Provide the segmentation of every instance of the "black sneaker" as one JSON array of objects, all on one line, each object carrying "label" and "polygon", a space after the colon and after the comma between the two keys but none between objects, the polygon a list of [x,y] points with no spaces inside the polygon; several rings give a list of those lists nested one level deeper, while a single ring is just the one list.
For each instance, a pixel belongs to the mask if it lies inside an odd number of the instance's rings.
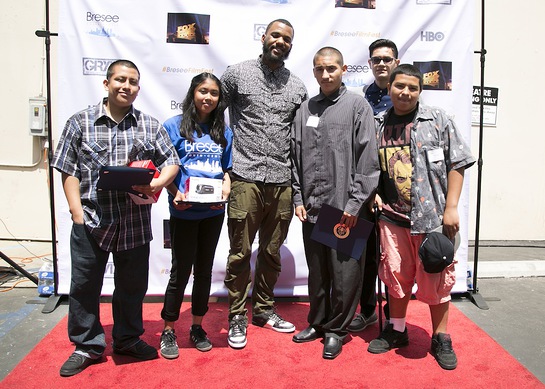
[{"label": "black sneaker", "polygon": [[370,317],[366,318],[363,314],[357,314],[349,325],[348,324],[347,330],[350,332],[358,332],[362,331],[370,325],[371,325],[378,322],[378,318],[375,312],[373,312]]},{"label": "black sneaker", "polygon": [[457,366],[457,358],[455,353],[452,347],[452,343],[451,338],[449,334],[441,333],[432,336],[431,349],[431,353],[435,358],[440,366],[444,369],[449,370],[454,370]]},{"label": "black sneaker", "polygon": [[67,360],[60,369],[60,376],[67,377],[75,375],[83,371],[87,367],[100,361],[103,357],[93,358],[87,357],[78,353],[74,352]]},{"label": "black sneaker", "polygon": [[113,353],[120,355],[125,355],[130,356],[137,359],[144,360],[149,360],[157,358],[158,356],[157,350],[142,340],[140,338],[137,342],[129,346],[121,347],[113,346]]},{"label": "black sneaker", "polygon": [[286,333],[290,333],[295,331],[295,325],[291,323],[286,321],[279,315],[273,310],[271,311],[265,312],[258,314],[254,314],[252,318],[252,324],[262,327],[267,326],[276,331]]},{"label": "black sneaker", "polygon": [[379,337],[371,341],[368,347],[368,351],[371,353],[378,354],[384,353],[394,348],[402,347],[408,345],[409,341],[407,330],[407,328],[405,328],[404,332],[400,332],[393,329],[393,324],[388,323],[385,328],[381,333]]},{"label": "black sneaker", "polygon": [[246,333],[247,331],[247,318],[242,315],[235,315],[230,321],[229,325],[228,340],[228,344],[233,348],[237,349],[245,347],[247,343]]},{"label": "black sneaker", "polygon": [[197,350],[204,352],[212,349],[212,345],[208,337],[206,335],[208,334],[204,330],[201,325],[192,325],[190,331],[190,340],[194,343]]},{"label": "black sneaker", "polygon": [[179,348],[176,339],[177,337],[174,329],[167,329],[162,332],[160,340],[160,352],[163,357],[167,359],[176,359],[179,355]]}]

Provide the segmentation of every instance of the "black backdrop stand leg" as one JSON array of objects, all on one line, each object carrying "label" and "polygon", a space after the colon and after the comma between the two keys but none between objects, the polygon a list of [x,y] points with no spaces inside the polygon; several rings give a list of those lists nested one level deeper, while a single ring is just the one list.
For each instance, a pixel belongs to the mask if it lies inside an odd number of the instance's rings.
[{"label": "black backdrop stand leg", "polygon": [[4,254],[4,253],[0,251],[0,257],[19,272],[29,279],[31,281],[38,285],[38,280],[35,276],[28,272],[11,259]]},{"label": "black backdrop stand leg", "polygon": [[480,107],[479,128],[479,143],[478,166],[477,198],[476,213],[475,242],[474,253],[473,288],[468,290],[469,298],[477,307],[484,310],[488,310],[489,308],[483,297],[479,293],[477,285],[478,263],[479,240],[480,224],[481,192],[482,174],[483,158],[482,160],[483,138],[483,123],[484,103],[483,105],[484,89],[485,60],[486,50],[484,47],[485,25],[485,0],[482,0],[481,19],[481,50],[474,53],[480,53],[480,68],[481,72],[480,77],[480,99],[479,103]]},{"label": "black backdrop stand leg", "polygon": [[48,299],[41,313],[50,313],[54,311],[60,303],[62,296],[57,293],[58,287],[57,245],[55,219],[53,170],[50,165],[53,155],[53,148],[51,124],[51,73],[50,66],[51,58],[50,49],[51,41],[50,37],[59,35],[49,31],[49,0],[45,0],[45,5],[46,21],[45,30],[39,30],[34,33],[39,37],[44,37],[46,53],[46,85],[47,95],[46,99],[47,117],[48,157],[48,162],[50,202],[50,210],[53,266],[54,276],[54,293]]}]

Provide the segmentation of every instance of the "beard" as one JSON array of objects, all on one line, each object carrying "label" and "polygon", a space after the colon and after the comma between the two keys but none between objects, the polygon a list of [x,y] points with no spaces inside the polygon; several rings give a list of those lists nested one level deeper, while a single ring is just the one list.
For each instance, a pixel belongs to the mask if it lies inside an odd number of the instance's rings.
[{"label": "beard", "polygon": [[291,49],[286,52],[282,52],[282,54],[281,55],[277,55],[273,54],[273,51],[272,44],[268,43],[265,41],[263,44],[262,48],[263,54],[263,60],[266,62],[278,63],[282,63],[287,59],[288,59]]}]

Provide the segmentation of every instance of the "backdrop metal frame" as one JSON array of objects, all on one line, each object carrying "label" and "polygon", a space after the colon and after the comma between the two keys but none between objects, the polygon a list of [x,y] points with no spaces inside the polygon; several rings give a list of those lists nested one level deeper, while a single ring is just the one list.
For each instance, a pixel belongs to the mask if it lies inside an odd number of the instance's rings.
[{"label": "backdrop metal frame", "polygon": [[[52,121],[51,114],[51,37],[59,34],[50,32],[50,7],[49,0],[45,0],[45,30],[39,30],[35,31],[36,36],[44,38],[46,57],[46,103],[47,119],[48,161],[51,230],[52,248],[52,257],[54,276],[54,294],[50,296],[42,311],[44,313],[49,313],[54,311],[60,302],[63,296],[58,294],[58,269],[57,244],[55,218],[54,179],[54,172],[50,165],[53,155],[53,146],[51,126]],[[481,48],[473,53],[480,55],[480,90],[479,113],[479,147],[477,164],[478,168],[475,235],[474,244],[474,259],[472,287],[467,290],[468,297],[476,306],[482,309],[490,309],[479,292],[478,285],[478,267],[481,201],[483,155],[483,131],[484,125],[483,120],[484,106],[483,102],[484,92],[485,60],[486,55],[485,42],[485,0],[481,0]],[[3,255],[1,257],[31,280],[37,284],[37,278],[29,274]]]}]

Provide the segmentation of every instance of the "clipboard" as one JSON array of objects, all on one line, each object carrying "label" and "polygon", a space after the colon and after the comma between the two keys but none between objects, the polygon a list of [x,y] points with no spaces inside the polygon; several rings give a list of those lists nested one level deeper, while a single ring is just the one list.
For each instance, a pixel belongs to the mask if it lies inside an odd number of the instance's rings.
[{"label": "clipboard", "polygon": [[140,194],[132,189],[132,185],[146,185],[150,183],[154,176],[156,169],[139,167],[119,166],[103,166],[100,170],[97,186],[97,191],[111,190],[122,191],[135,194]]},{"label": "clipboard", "polygon": [[374,224],[364,219],[359,218],[355,227],[349,229],[339,224],[343,211],[331,206],[323,203],[315,225],[311,234],[311,239],[330,247],[354,259],[359,260],[362,255],[369,237],[374,228]]}]

